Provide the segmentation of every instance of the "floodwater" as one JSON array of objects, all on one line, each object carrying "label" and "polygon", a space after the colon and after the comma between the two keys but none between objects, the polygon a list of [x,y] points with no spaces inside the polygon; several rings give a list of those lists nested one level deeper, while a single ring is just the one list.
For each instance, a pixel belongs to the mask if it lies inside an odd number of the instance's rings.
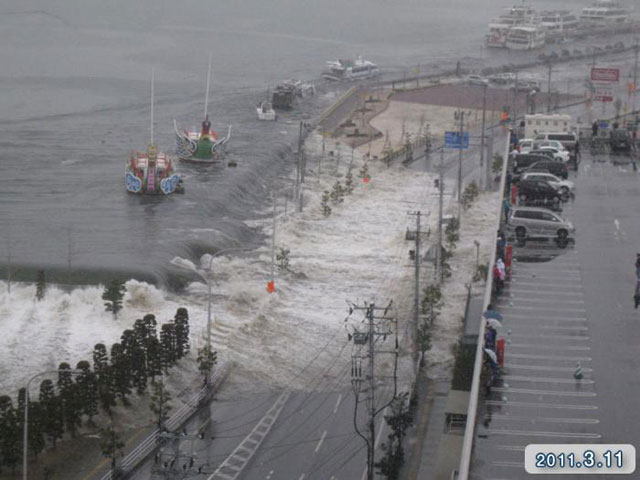
[{"label": "floodwater", "polygon": [[[279,80],[295,77],[319,82],[319,96],[303,108],[314,115],[339,95],[339,90],[321,83],[320,74],[327,59],[361,56],[377,62],[388,75],[400,76],[407,71],[448,68],[457,61],[503,63],[509,54],[483,51],[483,40],[488,21],[511,3],[492,0],[351,0],[216,0],[212,1],[112,0],[107,2],[22,0],[0,0],[0,265],[9,263],[27,278],[37,269],[92,273],[96,278],[112,272],[160,281],[166,280],[170,259],[177,255],[193,259],[207,251],[262,242],[258,233],[244,223],[268,211],[268,188],[284,183],[292,166],[292,150],[298,130],[297,118],[264,124],[255,119],[255,105]],[[202,119],[208,57],[213,57],[212,82],[209,111],[213,127],[220,132],[233,125],[228,157],[238,162],[238,167],[178,165],[185,178],[186,194],[162,198],[128,195],[123,186],[124,163],[132,149],[145,149],[150,135],[150,75],[155,69],[155,140],[163,151],[173,150],[173,118],[182,126],[198,125]],[[539,9],[554,7],[554,0],[531,2]],[[573,1],[562,5],[578,10],[585,2]]]}]

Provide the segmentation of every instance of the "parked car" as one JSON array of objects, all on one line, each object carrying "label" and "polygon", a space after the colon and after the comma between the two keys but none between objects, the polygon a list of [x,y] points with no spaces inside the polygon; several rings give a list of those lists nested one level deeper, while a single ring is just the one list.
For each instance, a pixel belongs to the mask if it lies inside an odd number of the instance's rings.
[{"label": "parked car", "polygon": [[529,152],[531,154],[544,156],[551,160],[556,160],[555,156],[554,155],[552,151],[541,149],[534,149]]},{"label": "parked car", "polygon": [[546,146],[542,145],[544,146],[539,146],[536,150],[532,150],[532,152],[539,153],[544,153],[548,155],[550,154],[552,159],[563,162],[567,163],[570,159],[570,155],[568,151],[551,146]]},{"label": "parked car", "polygon": [[570,239],[575,233],[575,229],[571,223],[556,213],[545,208],[516,206],[511,209],[507,221],[507,231],[510,235],[514,235],[518,244],[522,246],[530,239],[554,239],[561,248],[566,247]]},{"label": "parked car", "polygon": [[556,140],[534,140],[534,145],[536,149],[542,147],[553,147],[559,150],[566,150],[565,146],[560,141]]},{"label": "parked car", "polygon": [[499,73],[489,76],[489,80],[494,83],[499,84],[509,84],[514,82],[515,80],[515,74],[510,72],[505,72],[507,73]]},{"label": "parked car", "polygon": [[544,181],[548,183],[555,188],[561,192],[565,198],[569,197],[574,190],[574,183],[568,180],[564,180],[550,173],[538,171],[524,173],[521,178],[523,180],[539,180]]},{"label": "parked car", "polygon": [[539,161],[547,160],[548,158],[543,155],[520,154],[515,156],[513,162],[513,169],[515,174],[519,173],[531,165]]},{"label": "parked car", "polygon": [[534,163],[530,165],[521,172],[522,173],[537,171],[545,171],[557,176],[561,178],[566,180],[568,177],[568,165],[562,162],[557,161],[553,160],[545,159]]},{"label": "parked car", "polygon": [[540,180],[528,180],[522,179],[519,183],[518,192],[518,196],[521,203],[525,203],[529,201],[541,201],[546,204],[554,204],[559,205],[562,200],[562,196],[560,192],[546,181]]},{"label": "parked car", "polygon": [[610,139],[610,143],[611,151],[615,153],[630,153],[632,148],[632,139],[630,134],[628,130],[620,128],[611,131]]},{"label": "parked car", "polygon": [[535,140],[538,142],[555,140],[560,142],[563,147],[571,153],[575,151],[575,146],[578,140],[576,134],[571,132],[545,132],[536,134]]},{"label": "parked car", "polygon": [[534,148],[534,141],[531,139],[523,139],[519,140],[518,145],[521,154],[530,153],[528,152]]},{"label": "parked car", "polygon": [[[527,79],[519,80],[517,84],[517,91],[524,91],[529,92],[533,91],[538,92],[541,90],[540,84],[537,80]],[[515,81],[514,84],[515,87]]]},{"label": "parked car", "polygon": [[466,83],[470,85],[488,85],[488,82],[489,83],[487,79],[481,76],[477,75],[469,75],[466,80]]}]

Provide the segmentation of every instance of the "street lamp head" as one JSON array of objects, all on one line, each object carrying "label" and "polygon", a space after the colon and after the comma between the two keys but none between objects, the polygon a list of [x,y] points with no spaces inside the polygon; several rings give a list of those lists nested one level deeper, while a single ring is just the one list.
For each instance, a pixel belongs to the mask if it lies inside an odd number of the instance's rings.
[{"label": "street lamp head", "polygon": [[480,245],[479,241],[475,240],[473,242],[476,247],[479,247]]}]

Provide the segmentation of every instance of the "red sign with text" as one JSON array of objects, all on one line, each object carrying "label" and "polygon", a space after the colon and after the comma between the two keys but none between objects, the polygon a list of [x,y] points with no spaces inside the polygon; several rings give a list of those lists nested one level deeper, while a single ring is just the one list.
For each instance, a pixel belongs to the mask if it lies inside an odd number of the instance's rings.
[{"label": "red sign with text", "polygon": [[591,69],[590,79],[594,82],[602,82],[615,83],[619,82],[620,70],[617,68],[601,68],[595,67]]}]

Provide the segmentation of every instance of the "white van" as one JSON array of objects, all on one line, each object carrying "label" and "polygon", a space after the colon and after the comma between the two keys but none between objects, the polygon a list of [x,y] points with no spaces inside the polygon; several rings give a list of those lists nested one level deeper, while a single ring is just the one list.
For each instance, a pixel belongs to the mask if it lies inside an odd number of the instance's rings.
[{"label": "white van", "polygon": [[545,132],[554,133],[570,132],[574,130],[571,116],[566,114],[534,114],[530,115],[525,115],[525,138],[535,138],[537,134]]},{"label": "white van", "polygon": [[566,132],[545,132],[537,134],[534,139],[536,142],[547,141],[559,141],[565,149],[572,153],[575,151],[575,146],[578,140],[576,133]]}]

